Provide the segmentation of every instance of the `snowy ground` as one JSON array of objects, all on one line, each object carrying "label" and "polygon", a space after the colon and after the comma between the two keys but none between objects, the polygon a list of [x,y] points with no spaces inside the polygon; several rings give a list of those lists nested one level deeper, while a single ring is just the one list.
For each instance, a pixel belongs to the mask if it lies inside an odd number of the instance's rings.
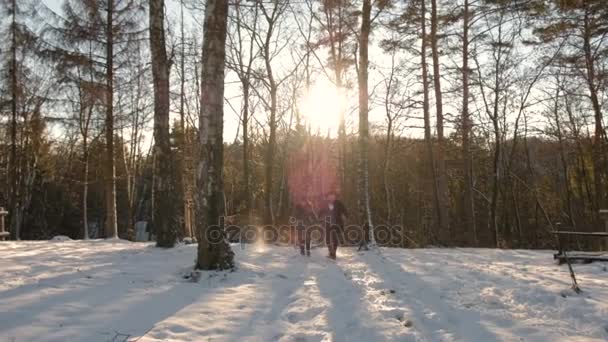
[{"label": "snowy ground", "polygon": [[325,258],[323,250],[314,250],[311,259],[300,257],[292,247],[235,246],[239,268],[237,272],[202,273],[197,282],[185,278],[194,262],[196,247],[192,245],[166,250],[155,249],[151,244],[96,241],[54,241],[50,242],[0,242],[0,341],[261,341],[608,341],[608,273],[604,264],[575,265],[584,294],[576,295],[569,290],[567,267],[554,265],[550,251],[511,251],[476,249],[423,249],[419,250],[385,249],[375,252],[359,253],[350,248],[340,249],[337,263]]}]

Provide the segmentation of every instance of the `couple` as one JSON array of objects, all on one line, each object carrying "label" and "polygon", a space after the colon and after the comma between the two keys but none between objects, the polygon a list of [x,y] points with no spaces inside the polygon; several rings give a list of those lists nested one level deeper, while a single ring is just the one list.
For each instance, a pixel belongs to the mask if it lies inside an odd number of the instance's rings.
[{"label": "couple", "polygon": [[339,238],[343,233],[345,222],[348,214],[346,208],[342,202],[338,200],[336,192],[329,192],[326,196],[324,203],[321,208],[319,217],[316,213],[313,204],[310,200],[299,199],[295,205],[293,219],[295,219],[298,243],[300,247],[300,254],[310,256],[310,246],[312,229],[309,227],[321,218],[324,222],[325,238],[326,244],[329,252],[328,257],[335,260],[337,248],[339,243]]}]

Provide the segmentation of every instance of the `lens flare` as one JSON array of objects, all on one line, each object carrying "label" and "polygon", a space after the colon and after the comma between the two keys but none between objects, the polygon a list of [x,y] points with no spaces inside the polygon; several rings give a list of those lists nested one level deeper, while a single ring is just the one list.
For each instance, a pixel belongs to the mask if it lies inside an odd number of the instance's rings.
[{"label": "lens flare", "polygon": [[305,121],[313,130],[318,130],[324,134],[329,131],[333,134],[336,134],[338,129],[340,114],[344,112],[346,108],[346,102],[343,90],[338,88],[326,79],[322,81],[317,81],[304,95],[299,102],[299,107]]}]

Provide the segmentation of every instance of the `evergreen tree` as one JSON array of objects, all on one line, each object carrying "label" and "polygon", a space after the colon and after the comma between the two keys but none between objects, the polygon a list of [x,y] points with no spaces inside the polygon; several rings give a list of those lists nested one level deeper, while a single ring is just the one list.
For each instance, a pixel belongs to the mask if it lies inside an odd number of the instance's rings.
[{"label": "evergreen tree", "polygon": [[140,25],[144,9],[143,4],[136,0],[119,1],[115,0],[86,1],[74,0],[66,0],[63,5],[63,17],[60,25],[55,31],[62,41],[64,46],[62,55],[71,59],[79,59],[95,68],[96,76],[103,76],[104,91],[105,123],[106,162],[105,169],[105,195],[106,201],[105,234],[107,238],[118,238],[118,231],[116,197],[116,175],[114,138],[115,128],[114,98],[115,88],[115,81],[119,78],[114,74],[117,68],[124,60],[129,50],[142,33]]}]

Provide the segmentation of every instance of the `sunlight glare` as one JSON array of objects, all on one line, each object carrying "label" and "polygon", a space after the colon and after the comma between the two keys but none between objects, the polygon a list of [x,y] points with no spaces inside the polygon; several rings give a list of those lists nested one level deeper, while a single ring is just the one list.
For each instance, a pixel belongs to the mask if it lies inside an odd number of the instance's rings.
[{"label": "sunlight glare", "polygon": [[339,122],[340,112],[345,110],[346,102],[344,93],[327,80],[315,82],[307,93],[300,99],[299,107],[305,121],[314,131],[318,130],[323,134],[329,130],[333,134],[337,133]]},{"label": "sunlight glare", "polygon": [[260,239],[254,243],[254,249],[256,253],[265,253],[267,249],[266,246],[266,244]]}]

